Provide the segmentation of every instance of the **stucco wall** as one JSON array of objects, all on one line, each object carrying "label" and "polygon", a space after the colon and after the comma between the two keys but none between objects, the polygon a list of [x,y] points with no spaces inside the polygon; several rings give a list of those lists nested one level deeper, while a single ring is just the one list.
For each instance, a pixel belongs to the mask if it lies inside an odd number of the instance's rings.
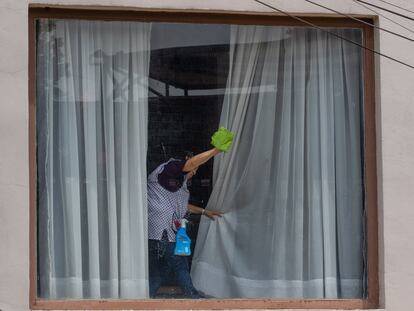
[{"label": "stucco wall", "polygon": [[[19,0],[1,0],[0,5],[0,90],[2,97],[0,108],[0,245],[1,249],[0,264],[0,309],[10,311],[29,310],[29,189],[28,148],[28,4],[48,4],[77,6],[81,5],[122,7],[184,9],[198,9],[256,11],[270,11],[251,0],[228,1],[218,0],[88,0],[81,1],[65,0],[34,1]],[[414,260],[414,163],[414,71],[383,58],[377,60],[376,73],[377,103],[379,198],[381,306],[387,310],[410,310],[414,292],[414,270],[411,265]],[[389,54],[414,65],[414,47],[412,43],[381,32],[377,37],[377,47],[384,53]],[[266,0],[284,10],[297,13],[324,14],[329,13],[302,0]],[[336,1],[318,1],[343,12],[369,15],[373,14],[350,0]],[[408,35],[410,33],[380,17],[378,21],[380,25]],[[414,10],[414,0],[389,0]],[[399,18],[397,20],[414,29],[414,23]]]}]

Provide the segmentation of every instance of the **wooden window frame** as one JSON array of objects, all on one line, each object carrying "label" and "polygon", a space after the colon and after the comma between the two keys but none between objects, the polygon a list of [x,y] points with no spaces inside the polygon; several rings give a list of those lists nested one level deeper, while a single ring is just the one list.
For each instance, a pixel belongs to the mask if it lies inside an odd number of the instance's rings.
[{"label": "wooden window frame", "polygon": [[[147,309],[159,310],[164,309],[278,309],[286,308],[291,309],[301,308],[306,309],[371,309],[379,307],[378,248],[377,176],[376,153],[374,62],[374,54],[367,50],[362,51],[363,59],[364,89],[364,145],[365,185],[366,228],[367,240],[368,294],[366,299],[208,299],[204,300],[176,299],[113,300],[107,299],[87,300],[54,300],[38,299],[37,294],[37,215],[36,190],[37,186],[36,163],[36,70],[35,21],[39,18],[103,20],[158,22],[200,23],[238,24],[289,26],[306,26],[288,17],[270,13],[255,13],[212,11],[176,10],[113,10],[109,8],[97,10],[86,7],[81,9],[73,9],[54,7],[29,7],[29,14],[29,125],[29,155],[30,191],[30,308],[35,310],[70,309],[84,310]],[[335,17],[314,17],[304,16],[306,20],[323,27],[360,28],[363,32],[363,45],[373,50],[374,44],[374,35],[373,28],[350,19]],[[370,18],[366,18],[370,22],[374,21]]]}]

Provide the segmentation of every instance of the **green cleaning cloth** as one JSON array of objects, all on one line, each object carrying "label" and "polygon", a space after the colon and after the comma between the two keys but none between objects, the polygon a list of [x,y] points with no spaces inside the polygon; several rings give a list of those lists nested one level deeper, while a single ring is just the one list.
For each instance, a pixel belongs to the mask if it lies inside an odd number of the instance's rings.
[{"label": "green cleaning cloth", "polygon": [[230,148],[232,144],[234,136],[234,133],[223,127],[220,127],[213,135],[211,140],[211,144],[218,149],[222,151],[227,152]]}]

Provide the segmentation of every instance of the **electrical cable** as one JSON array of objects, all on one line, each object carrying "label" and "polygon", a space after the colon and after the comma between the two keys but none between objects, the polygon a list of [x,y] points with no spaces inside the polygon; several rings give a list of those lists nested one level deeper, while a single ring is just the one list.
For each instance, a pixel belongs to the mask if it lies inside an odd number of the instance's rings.
[{"label": "electrical cable", "polygon": [[400,9],[408,12],[414,13],[414,11],[410,10],[394,4],[384,0],[377,0],[384,3],[385,3],[389,5]]},{"label": "electrical cable", "polygon": [[335,33],[325,29],[302,18],[291,14],[261,1],[259,0],[254,0],[254,1],[259,3],[280,13],[287,16],[299,21],[323,32],[329,34],[338,38],[342,40],[358,46],[363,49],[367,50],[373,53],[393,61],[410,68],[414,70],[414,66],[387,55],[370,48],[367,47],[361,44],[347,38],[341,36]]},{"label": "electrical cable", "polygon": [[414,18],[407,16],[402,14],[385,8],[362,0],[355,0],[357,1],[379,9],[382,10],[386,11],[392,14],[394,14],[401,17],[414,21]]},{"label": "electrical cable", "polygon": [[414,33],[414,31],[407,27],[397,22],[386,16],[386,15],[379,12],[373,9],[366,5],[361,3],[356,0],[350,0],[352,1],[358,5],[361,6],[377,15],[382,17],[387,20],[403,28],[412,33]]},{"label": "electrical cable", "polygon": [[414,42],[414,39],[408,38],[408,37],[392,31],[375,25],[371,23],[367,22],[363,20],[352,16],[348,14],[342,13],[338,11],[325,6],[317,3],[310,0],[303,0],[305,1],[335,13],[339,15],[344,16],[351,19],[372,27],[383,31],[399,37],[403,39],[405,39],[409,41]]}]

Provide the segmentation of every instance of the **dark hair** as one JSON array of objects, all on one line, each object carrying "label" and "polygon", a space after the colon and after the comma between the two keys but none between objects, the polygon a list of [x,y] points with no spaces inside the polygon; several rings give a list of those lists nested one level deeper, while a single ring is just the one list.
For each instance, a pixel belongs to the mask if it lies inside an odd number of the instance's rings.
[{"label": "dark hair", "polygon": [[183,153],[183,155],[184,159],[188,159],[194,156],[194,152],[187,150],[186,149]]}]

